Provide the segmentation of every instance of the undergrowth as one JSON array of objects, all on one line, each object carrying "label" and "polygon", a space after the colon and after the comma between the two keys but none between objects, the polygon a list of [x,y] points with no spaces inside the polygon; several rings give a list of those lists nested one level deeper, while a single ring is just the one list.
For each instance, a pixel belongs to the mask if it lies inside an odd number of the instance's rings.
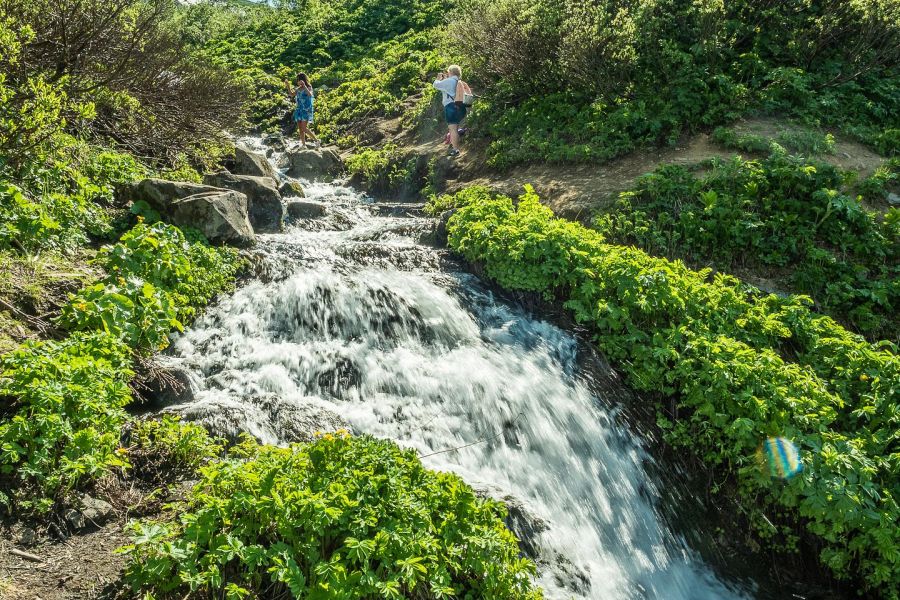
[{"label": "undergrowth", "polygon": [[[691,270],[680,262],[652,257],[639,249],[607,244],[600,233],[553,216],[529,187],[518,202],[484,188],[472,188],[453,197],[457,209],[448,222],[449,245],[469,260],[483,265],[487,275],[505,288],[538,292],[563,301],[579,321],[592,329],[600,349],[626,372],[633,387],[673,400],[678,411],[669,413],[660,402],[658,421],[670,445],[688,448],[712,470],[737,483],[737,499],[756,533],[774,549],[818,548],[820,560],[839,578],[854,578],[884,598],[895,599],[900,588],[900,539],[897,535],[900,456],[895,450],[900,362],[891,343],[870,344],[826,318],[812,313],[804,297],[761,295],[731,276]],[[757,449],[769,436],[787,436],[801,449],[803,472],[788,481],[773,480],[756,460]]]}]

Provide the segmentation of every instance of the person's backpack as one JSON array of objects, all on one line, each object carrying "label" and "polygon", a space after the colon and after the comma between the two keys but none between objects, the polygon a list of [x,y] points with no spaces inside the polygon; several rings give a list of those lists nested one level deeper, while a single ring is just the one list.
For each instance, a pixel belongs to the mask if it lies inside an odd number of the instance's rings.
[{"label": "person's backpack", "polygon": [[475,97],[470,91],[466,92],[467,87],[463,81],[459,80],[457,82],[454,100],[456,103],[461,104],[467,107],[471,107],[474,103]]}]

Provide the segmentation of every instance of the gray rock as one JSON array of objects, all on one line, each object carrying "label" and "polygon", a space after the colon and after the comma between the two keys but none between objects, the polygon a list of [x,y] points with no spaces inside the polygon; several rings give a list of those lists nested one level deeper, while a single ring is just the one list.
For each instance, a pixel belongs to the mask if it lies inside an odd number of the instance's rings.
[{"label": "gray rock", "polygon": [[507,508],[506,526],[518,539],[520,549],[524,555],[534,560],[540,558],[541,554],[540,545],[538,541],[540,534],[549,529],[548,523],[534,514],[520,499],[505,493],[500,489],[491,485],[477,485],[472,486],[477,495],[482,498],[489,497],[502,502]]},{"label": "gray rock", "polygon": [[193,227],[199,230],[213,243],[221,243],[242,246],[252,245],[255,240],[253,230],[248,218],[248,206],[247,198],[244,194],[227,189],[186,182],[178,182],[149,178],[131,186],[129,194],[133,201],[143,200],[160,213],[164,219],[180,227]]},{"label": "gray rock", "polygon": [[35,545],[39,539],[37,532],[33,528],[29,527],[24,527],[21,531],[19,535],[19,544],[28,547]]},{"label": "gray rock", "polygon": [[312,219],[319,218],[325,215],[327,211],[327,207],[324,203],[308,200],[296,200],[288,202],[287,207],[287,214],[293,219]]},{"label": "gray rock", "polygon": [[114,509],[110,504],[100,499],[94,498],[86,494],[81,497],[81,513],[86,520],[96,525],[101,525],[108,521],[114,514]]},{"label": "gray rock", "polygon": [[166,412],[180,414],[183,419],[200,423],[209,430],[227,439],[236,440],[243,432],[267,443],[286,443],[313,440],[318,432],[332,432],[342,429],[351,430],[349,424],[338,414],[322,406],[311,403],[300,403],[282,399],[274,393],[240,398],[239,403],[232,398],[210,398],[200,402],[169,408]]},{"label": "gray rock", "polygon": [[283,223],[286,213],[277,185],[277,180],[272,178],[244,175],[235,175],[225,171],[204,176],[204,183],[211,186],[228,189],[240,192],[247,196],[248,202],[248,214],[250,222],[255,232],[274,233],[283,231]]},{"label": "gray rock", "polygon": [[176,200],[199,194],[223,191],[222,188],[187,182],[170,181],[156,178],[147,178],[131,186],[129,190],[129,196],[134,201],[143,200],[162,213],[170,203]]},{"label": "gray rock", "polygon": [[341,174],[343,170],[343,162],[335,149],[330,147],[319,149],[300,149],[289,152],[286,156],[287,161],[288,175],[294,177],[312,180],[323,180],[328,181]]},{"label": "gray rock", "polygon": [[200,194],[173,201],[167,208],[166,213],[170,218],[171,222],[179,226],[188,226],[198,228],[212,244],[226,244],[242,247],[252,246],[255,242],[254,231],[249,221],[247,197],[243,193],[228,190]]},{"label": "gray rock", "polygon": [[286,148],[285,140],[283,135],[279,133],[269,133],[262,139],[262,143],[278,152],[283,152]]},{"label": "gray rock", "polygon": [[154,364],[149,377],[141,382],[146,389],[145,395],[155,406],[162,407],[185,403],[193,401],[195,394],[195,390],[189,369],[183,367]]},{"label": "gray rock", "polygon": [[304,188],[299,182],[293,181],[286,181],[279,187],[279,192],[283,198],[305,198],[306,196]]},{"label": "gray rock", "polygon": [[82,530],[86,525],[86,520],[84,515],[79,511],[73,508],[69,508],[64,512],[63,517],[74,530]]},{"label": "gray rock", "polygon": [[887,202],[893,206],[897,206],[900,205],[900,195],[892,192],[887,194]]},{"label": "gray rock", "polygon": [[253,151],[243,143],[238,143],[235,147],[234,165],[232,169],[235,174],[266,177],[277,179],[277,174],[274,168],[264,156]]}]

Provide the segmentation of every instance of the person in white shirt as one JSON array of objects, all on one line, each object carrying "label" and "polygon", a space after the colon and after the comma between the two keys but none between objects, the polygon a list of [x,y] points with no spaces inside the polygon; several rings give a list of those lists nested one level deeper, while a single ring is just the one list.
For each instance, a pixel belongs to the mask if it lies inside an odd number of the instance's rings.
[{"label": "person in white shirt", "polygon": [[467,115],[467,109],[462,99],[464,93],[471,93],[469,86],[462,79],[461,68],[457,65],[450,65],[446,72],[440,73],[433,84],[434,88],[441,92],[445,118],[449,129],[451,148],[449,152],[450,156],[456,156],[460,154],[460,147],[459,125]]}]

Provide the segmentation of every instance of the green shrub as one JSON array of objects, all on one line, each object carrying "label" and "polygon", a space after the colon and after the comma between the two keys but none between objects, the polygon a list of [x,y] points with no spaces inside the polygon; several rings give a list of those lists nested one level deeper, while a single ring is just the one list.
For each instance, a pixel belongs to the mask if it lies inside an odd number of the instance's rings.
[{"label": "green shrub", "polygon": [[203,241],[190,243],[178,228],[161,222],[149,225],[142,222],[121,237],[120,243],[102,248],[96,261],[109,273],[106,278],[74,295],[62,311],[59,322],[71,331],[101,330],[121,338],[135,349],[148,350],[165,348],[168,343],[168,333],[173,329],[182,329],[183,323],[195,315],[198,307],[205,306],[216,293],[228,289],[242,263],[234,248],[213,248]]},{"label": "green shrub", "polygon": [[717,127],[712,134],[712,138],[718,143],[730,149],[739,150],[746,152],[763,154],[769,152],[771,148],[771,142],[766,138],[759,135],[748,133],[741,133],[736,131],[732,128],[722,127]]},{"label": "green shrub", "polygon": [[346,166],[349,172],[362,178],[369,186],[390,190],[396,189],[411,181],[415,171],[415,158],[404,161],[404,157],[395,144],[388,143],[381,149],[367,148],[350,156],[346,161]]},{"label": "green shrub", "polygon": [[141,479],[161,484],[170,482],[179,475],[189,476],[194,474],[198,469],[221,455],[223,447],[223,441],[211,437],[203,426],[192,423],[184,423],[176,416],[165,414],[158,420],[154,418],[135,421],[127,435],[127,454],[134,474]]},{"label": "green shrub", "polygon": [[20,486],[16,493],[20,508],[50,509],[54,499],[75,486],[84,478],[96,477],[114,468],[127,466],[126,456],[118,448],[121,430],[127,419],[124,407],[131,399],[128,383],[131,377],[129,350],[120,340],[102,333],[76,334],[62,341],[30,342],[0,358],[0,396],[6,399],[4,419],[0,424],[0,473],[11,478]]},{"label": "green shrub", "polygon": [[[487,274],[506,288],[536,291],[563,300],[579,321],[592,327],[601,350],[626,371],[633,386],[675,400],[677,418],[660,408],[659,422],[669,443],[690,448],[711,468],[724,469],[737,484],[736,493],[755,530],[775,547],[793,548],[804,533],[814,537],[821,561],[839,577],[856,577],[886,598],[895,598],[900,580],[900,506],[900,458],[895,449],[900,361],[892,344],[871,345],[843,329],[830,319],[813,314],[802,297],[761,296],[732,277],[688,270],[681,262],[654,258],[637,249],[606,244],[598,233],[554,217],[528,189],[516,206],[510,198],[492,195],[483,189],[464,200],[448,223],[449,244],[469,260],[483,264]],[[788,436],[802,449],[803,473],[786,482],[771,482],[755,461],[756,448],[769,436]],[[806,172],[795,185],[815,175]],[[650,182],[666,189],[666,180]]]},{"label": "green shrub", "polygon": [[125,575],[135,589],[181,596],[243,598],[262,593],[300,598],[541,598],[541,592],[533,587],[534,564],[520,557],[516,540],[500,521],[506,510],[499,502],[480,498],[454,474],[427,471],[412,450],[402,450],[393,443],[368,437],[355,438],[340,434],[326,435],[312,444],[280,448],[245,443],[237,448],[234,458],[201,468],[201,478],[175,523],[136,523],[133,543],[124,549],[131,559]]},{"label": "green shrub", "polygon": [[784,277],[792,290],[811,295],[822,309],[845,320],[874,339],[881,335],[893,337],[898,333],[897,309],[900,305],[900,288],[898,284],[900,249],[890,223],[867,211],[858,200],[840,192],[845,178],[835,167],[775,153],[763,161],[735,159],[727,163],[715,163],[710,173],[699,179],[680,166],[665,166],[638,180],[635,190],[622,194],[613,211],[595,218],[595,228],[615,243],[635,244],[648,252],[729,270],[738,264],[788,270]]}]

